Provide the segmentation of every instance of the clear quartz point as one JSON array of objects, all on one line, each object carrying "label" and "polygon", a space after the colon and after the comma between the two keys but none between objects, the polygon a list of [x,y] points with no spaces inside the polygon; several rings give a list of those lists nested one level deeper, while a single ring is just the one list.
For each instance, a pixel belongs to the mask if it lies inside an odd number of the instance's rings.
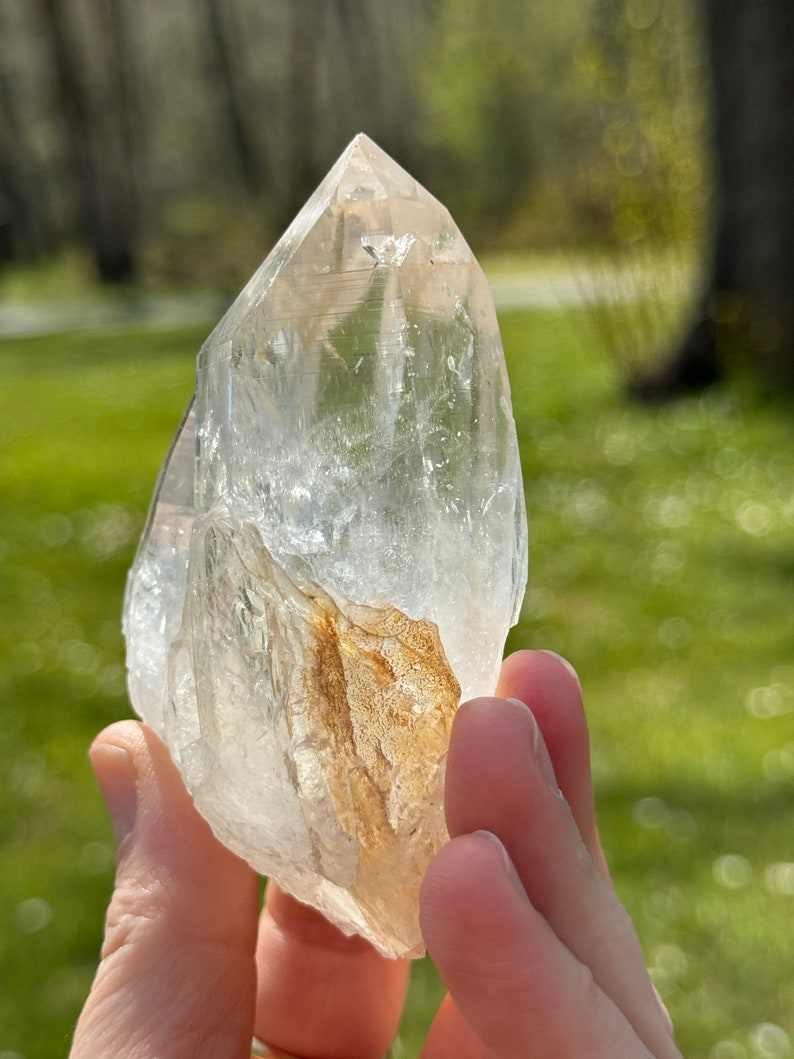
[{"label": "clear quartz point", "polygon": [[508,628],[517,618],[526,580],[527,542],[521,471],[506,370],[492,297],[483,273],[446,209],[363,134],[354,139],[205,343],[198,356],[197,391],[167,459],[128,584],[124,617],[130,694],[137,713],[165,739],[200,811],[223,843],[348,933],[360,933],[388,956],[420,955],[424,948],[418,924],[418,889],[428,861],[446,839],[442,801],[444,764],[451,722],[460,698],[493,692]]}]

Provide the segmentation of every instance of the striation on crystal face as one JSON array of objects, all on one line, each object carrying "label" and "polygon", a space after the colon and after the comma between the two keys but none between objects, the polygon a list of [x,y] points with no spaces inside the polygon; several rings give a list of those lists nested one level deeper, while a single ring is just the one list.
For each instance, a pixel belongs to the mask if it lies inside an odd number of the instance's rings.
[{"label": "striation on crystal face", "polygon": [[150,516],[128,583],[124,619],[131,700],[138,713],[164,737],[195,801],[221,841],[349,933],[358,932],[389,956],[419,955],[424,949],[418,925],[418,889],[428,861],[446,838],[442,809],[443,773],[450,724],[460,697],[492,693],[508,628],[515,621],[525,588],[527,543],[521,473],[506,372],[493,303],[484,275],[445,208],[364,135],[356,137],[202,347],[198,359],[197,392],[162,470]]}]

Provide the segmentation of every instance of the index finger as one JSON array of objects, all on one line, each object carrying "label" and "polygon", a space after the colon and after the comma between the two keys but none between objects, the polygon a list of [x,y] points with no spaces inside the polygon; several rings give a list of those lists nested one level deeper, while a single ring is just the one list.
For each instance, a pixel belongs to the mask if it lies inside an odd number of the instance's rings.
[{"label": "index finger", "polygon": [[504,661],[496,691],[497,697],[518,699],[530,708],[540,729],[553,766],[557,782],[569,805],[581,836],[594,864],[606,879],[610,875],[598,839],[591,771],[589,735],[579,680],[572,666],[565,660],[552,652],[523,650],[511,655]]}]

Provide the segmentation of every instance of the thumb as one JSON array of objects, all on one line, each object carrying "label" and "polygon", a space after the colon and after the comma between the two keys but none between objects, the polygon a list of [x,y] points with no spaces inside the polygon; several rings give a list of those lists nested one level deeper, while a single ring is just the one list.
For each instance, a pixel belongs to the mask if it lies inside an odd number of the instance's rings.
[{"label": "thumb", "polygon": [[199,816],[164,745],[150,729],[130,720],[106,728],[91,746],[90,757],[119,841],[115,890],[108,909],[101,963],[76,1031],[70,1059],[155,1059],[194,1059],[197,1054],[249,1057],[254,1015],[258,881],[254,872],[216,840],[206,822]]}]

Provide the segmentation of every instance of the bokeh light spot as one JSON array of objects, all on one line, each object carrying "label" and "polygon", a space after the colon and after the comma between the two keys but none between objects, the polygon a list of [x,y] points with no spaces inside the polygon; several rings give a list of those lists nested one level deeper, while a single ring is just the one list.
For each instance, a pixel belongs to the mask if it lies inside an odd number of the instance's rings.
[{"label": "bokeh light spot", "polygon": [[753,1055],[766,1059],[785,1059],[792,1054],[791,1040],[785,1030],[780,1026],[773,1023],[765,1022],[754,1026],[750,1034],[750,1042]]},{"label": "bokeh light spot", "polygon": [[42,898],[32,897],[21,902],[16,906],[14,914],[14,922],[19,931],[26,934],[34,934],[47,927],[52,920],[52,909],[49,903]]},{"label": "bokeh light spot", "polygon": [[752,881],[753,875],[752,865],[745,857],[735,854],[725,854],[714,861],[712,869],[714,878],[718,885],[731,890],[737,890],[749,886]]}]

